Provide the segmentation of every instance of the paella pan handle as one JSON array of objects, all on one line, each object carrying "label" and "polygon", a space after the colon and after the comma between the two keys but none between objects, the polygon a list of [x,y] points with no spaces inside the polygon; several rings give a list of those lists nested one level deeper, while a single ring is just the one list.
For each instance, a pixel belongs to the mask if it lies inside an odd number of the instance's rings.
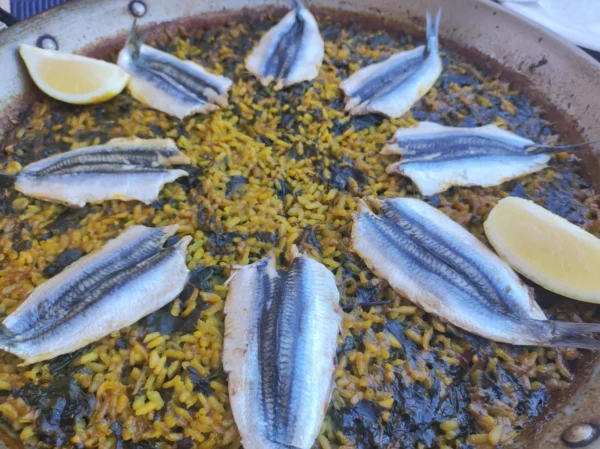
[{"label": "paella pan handle", "polygon": [[4,23],[5,25],[10,26],[18,22],[19,20],[14,16],[8,12],[1,8],[0,9],[0,22]]}]

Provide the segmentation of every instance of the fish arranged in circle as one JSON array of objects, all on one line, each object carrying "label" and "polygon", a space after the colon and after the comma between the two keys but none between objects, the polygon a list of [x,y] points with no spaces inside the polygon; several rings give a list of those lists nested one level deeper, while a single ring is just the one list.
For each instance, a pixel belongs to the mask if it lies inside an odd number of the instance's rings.
[{"label": "fish arranged in circle", "polygon": [[188,269],[185,262],[190,236],[183,237],[175,246],[163,249],[163,243],[177,231],[176,225],[159,228],[151,228],[139,225],[132,227],[106,244],[98,251],[83,257],[55,276],[34,289],[21,305],[0,324],[0,348],[24,359],[23,365],[46,360],[67,353],[72,352],[136,322],[171,301],[183,290],[188,278]]},{"label": "fish arranged in circle", "polygon": [[81,207],[88,203],[95,203],[113,199],[130,200],[137,200],[147,204],[155,201],[164,185],[188,174],[185,170],[169,168],[170,164],[190,164],[189,158],[179,150],[172,139],[158,139],[116,138],[104,144],[73,150],[46,158],[28,165],[17,174],[14,180],[16,190],[28,196],[71,206]]},{"label": "fish arranged in circle", "polygon": [[397,198],[381,201],[382,215],[376,216],[364,202],[356,215],[352,235],[352,248],[375,274],[388,282],[392,288],[423,309],[467,331],[495,341],[518,345],[563,346],[593,349],[600,349],[600,342],[587,334],[600,332],[600,323],[576,323],[549,321],[533,297],[533,293],[507,264],[464,228],[435,208],[420,200],[412,198]]},{"label": "fish arranged in circle", "polygon": [[259,79],[260,83],[265,86],[275,81],[275,89],[278,90],[294,84],[313,79],[318,75],[324,56],[324,42],[320,34],[318,25],[314,17],[300,0],[293,0],[293,9],[276,25],[267,32],[246,59],[246,68]]},{"label": "fish arranged in circle", "polygon": [[345,110],[354,115],[362,115],[370,113],[378,113],[394,118],[400,117],[410,110],[412,106],[432,88],[442,71],[442,62],[439,52],[438,45],[439,24],[441,11],[433,18],[427,11],[427,33],[426,44],[412,50],[399,52],[382,61],[360,69],[341,83],[340,87],[345,92],[346,98]]},{"label": "fish arranged in circle", "polygon": [[[234,268],[226,303],[223,359],[233,416],[246,449],[310,449],[318,436],[331,397],[342,313],[335,277],[324,265],[295,251],[288,270],[278,270],[273,254],[247,266]],[[352,248],[376,275],[419,307],[467,331],[495,341],[516,345],[555,346],[600,349],[600,324],[549,321],[528,288],[511,268],[476,238],[438,210],[417,199],[399,198],[380,202],[382,213],[378,216],[364,202],[354,218]],[[131,324],[168,303],[182,291],[188,279],[186,252],[192,237],[186,236],[173,246],[164,249],[165,241],[176,233],[176,226],[156,228],[135,225],[94,253],[84,257],[38,287],[0,326],[0,348],[22,358],[25,365],[69,353]],[[114,139],[106,143],[63,153],[28,165],[16,175],[0,174],[0,180],[11,180],[18,191],[30,197],[76,206],[114,199],[135,200],[148,204],[156,201],[163,186],[189,173],[169,166],[191,163],[171,139],[133,139]],[[553,153],[586,145],[554,147],[541,145],[492,125],[475,128],[455,128],[422,121],[416,128],[399,129],[381,153],[403,157],[388,167],[386,172],[409,177],[425,197],[455,186],[492,186],[546,167]],[[119,54],[118,64],[131,75],[128,87],[133,97],[150,107],[182,119],[227,107],[232,80],[144,44],[134,24],[129,40]],[[401,117],[432,88],[443,70],[438,41],[440,12],[433,18],[428,11],[426,44],[357,70],[339,85],[345,95],[345,110],[353,115],[380,114],[395,118]],[[246,59],[246,67],[264,87],[273,84],[276,91],[318,77],[326,49],[315,17],[299,0],[294,0],[293,9],[265,34]]]},{"label": "fish arranged in circle", "polygon": [[210,73],[199,64],[192,61],[184,61],[168,53],[156,49],[143,43],[145,36],[138,34],[135,22],[125,46],[119,54],[117,64],[130,74],[128,89],[134,98],[150,107],[182,119],[192,114],[209,112],[228,106],[228,92],[233,83],[230,79],[220,75]]},{"label": "fish arranged in circle", "polygon": [[390,143],[383,148],[381,154],[402,156],[401,160],[388,166],[386,171],[391,174],[399,174],[410,178],[415,184],[423,195],[428,196],[442,192],[453,186],[481,186],[486,187],[498,185],[512,179],[544,169],[550,160],[553,153],[583,148],[589,143],[561,146],[553,146],[537,144],[533,141],[500,128],[495,124],[472,128],[458,127],[450,127],[430,122],[420,122],[416,127],[399,129]]},{"label": "fish arranged in circle", "polygon": [[252,264],[239,268],[229,281],[229,292],[225,307],[226,313],[223,364],[229,379],[229,392],[232,409],[245,449],[311,448],[317,437],[333,390],[337,339],[340,330],[342,314],[334,275],[321,263],[295,252],[289,271],[278,271],[272,255]]}]

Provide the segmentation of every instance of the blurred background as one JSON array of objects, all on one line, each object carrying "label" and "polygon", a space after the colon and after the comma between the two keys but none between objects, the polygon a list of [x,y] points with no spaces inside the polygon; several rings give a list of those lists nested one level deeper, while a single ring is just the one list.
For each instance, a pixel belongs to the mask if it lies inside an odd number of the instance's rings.
[{"label": "blurred background", "polygon": [[22,20],[45,10],[65,2],[68,0],[0,0],[0,7],[8,11],[19,20]]}]

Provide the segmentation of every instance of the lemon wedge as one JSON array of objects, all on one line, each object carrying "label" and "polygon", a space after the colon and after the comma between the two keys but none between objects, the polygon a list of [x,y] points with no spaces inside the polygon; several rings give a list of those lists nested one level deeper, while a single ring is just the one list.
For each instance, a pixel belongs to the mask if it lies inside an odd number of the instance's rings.
[{"label": "lemon wedge", "polygon": [[493,208],[484,224],[484,229],[488,239],[498,254],[504,259],[518,272],[546,289],[570,298],[593,303],[600,303],[600,239],[536,204],[530,201],[513,197],[509,197],[502,200]]},{"label": "lemon wedge", "polygon": [[20,48],[20,53],[34,82],[44,93],[58,100],[73,104],[90,104],[103,102],[111,99],[120,93],[125,87],[130,76],[118,66],[107,62],[86,57],[52,50],[47,50],[23,44]]}]

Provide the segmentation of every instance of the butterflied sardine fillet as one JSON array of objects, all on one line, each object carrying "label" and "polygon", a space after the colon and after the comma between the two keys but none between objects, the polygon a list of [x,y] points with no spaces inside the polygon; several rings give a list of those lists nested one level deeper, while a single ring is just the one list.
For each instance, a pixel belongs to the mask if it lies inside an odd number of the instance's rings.
[{"label": "butterflied sardine fillet", "polygon": [[23,358],[25,364],[46,360],[78,349],[124,327],[128,326],[165,305],[179,294],[187,281],[188,271],[185,261],[186,249],[192,237],[184,237],[174,246],[162,250],[163,243],[175,233],[177,226],[150,228],[143,226],[134,226],[96,252],[83,257],[60,273],[35,289],[29,296],[0,326],[0,348]]},{"label": "butterflied sardine fillet", "polygon": [[403,115],[424,95],[430,90],[442,72],[442,63],[438,49],[438,35],[440,11],[433,21],[428,11],[427,16],[427,43],[412,50],[398,53],[381,62],[373,64],[359,70],[340,84],[340,88],[346,93],[346,104],[345,109],[353,115],[361,115],[369,113],[380,113],[395,118]]},{"label": "butterflied sardine fillet", "polygon": [[230,280],[230,289],[225,308],[226,318],[223,363],[229,378],[229,391],[232,410],[245,449],[310,449],[317,437],[332,393],[337,339],[341,323],[341,310],[339,306],[339,295],[333,274],[320,263],[296,253],[290,271],[277,272],[274,256],[269,256],[253,264],[240,268]]},{"label": "butterflied sardine fillet", "polygon": [[225,77],[207,72],[202,66],[194,62],[181,60],[174,56],[143,44],[143,37],[137,34],[134,24],[129,40],[119,54],[117,63],[131,75],[128,88],[134,98],[150,107],[182,119],[187,116],[198,113],[204,113],[228,106],[228,91],[232,85],[232,81]]},{"label": "butterflied sardine fillet", "polygon": [[384,147],[382,154],[402,154],[402,160],[387,167],[387,172],[400,174],[411,178],[423,195],[432,195],[444,191],[453,186],[495,186],[511,179],[541,170],[546,167],[551,155],[531,150],[538,149],[552,151],[552,147],[537,146],[535,142],[499,128],[494,124],[476,128],[460,128],[448,127],[429,122],[421,122],[417,127],[400,129],[396,133],[393,141]]},{"label": "butterflied sardine fillet", "polygon": [[388,281],[392,288],[422,308],[465,330],[492,340],[518,345],[565,346],[600,349],[600,341],[584,334],[600,331],[600,324],[588,324],[548,321],[534,299],[532,292],[520,280],[510,267],[471,234],[438,210],[417,199],[400,198],[382,202],[383,215],[375,216],[364,203],[355,218],[352,242],[352,248],[378,276]]},{"label": "butterflied sardine fillet", "polygon": [[166,184],[188,174],[185,170],[167,168],[166,164],[186,164],[191,161],[182,153],[171,139],[126,139],[120,138],[111,140],[105,144],[70,151],[35,162],[27,166],[18,174],[15,184],[16,189],[26,195],[44,200],[58,202],[72,206],[83,206],[87,203],[93,203],[113,199],[138,200],[148,204],[156,200],[162,187]]},{"label": "butterflied sardine fillet", "polygon": [[257,77],[263,86],[265,86],[276,80],[275,89],[280,89],[304,81],[313,79],[317,76],[324,57],[324,43],[319,31],[318,25],[313,15],[303,5],[300,0],[294,0],[294,9],[290,12],[275,26],[265,34],[246,60],[246,68]]}]

